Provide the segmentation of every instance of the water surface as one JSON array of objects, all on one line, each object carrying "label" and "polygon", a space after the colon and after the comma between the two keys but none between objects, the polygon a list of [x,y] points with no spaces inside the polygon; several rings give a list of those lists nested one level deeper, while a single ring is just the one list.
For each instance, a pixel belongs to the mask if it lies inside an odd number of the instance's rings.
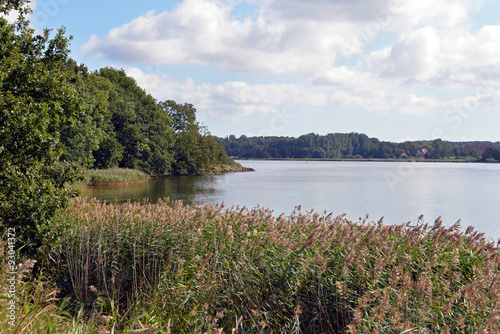
[{"label": "water surface", "polygon": [[258,205],[273,209],[276,214],[292,212],[296,205],[302,205],[302,211],[326,211],[339,215],[345,213],[349,219],[356,220],[369,214],[371,220],[379,220],[383,215],[385,223],[401,223],[415,220],[423,214],[427,222],[432,222],[440,215],[447,226],[460,219],[464,227],[472,225],[495,240],[500,237],[500,221],[499,217],[500,197],[500,164],[401,162],[345,162],[295,161],[239,161],[245,166],[255,168],[256,172],[215,175],[161,178],[150,182],[124,187],[95,188],[88,195],[113,202],[140,201],[146,198],[153,202],[165,197],[190,203],[223,203],[227,206],[244,205],[252,209]]}]

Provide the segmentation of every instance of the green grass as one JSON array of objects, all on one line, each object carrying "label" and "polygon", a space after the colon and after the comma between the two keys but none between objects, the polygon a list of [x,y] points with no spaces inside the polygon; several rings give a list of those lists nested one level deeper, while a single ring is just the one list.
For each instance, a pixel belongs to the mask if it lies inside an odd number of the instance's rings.
[{"label": "green grass", "polygon": [[133,169],[115,168],[99,170],[87,170],[84,172],[85,178],[87,184],[92,185],[102,183],[127,182],[130,182],[146,180],[150,179],[150,176],[141,171]]}]

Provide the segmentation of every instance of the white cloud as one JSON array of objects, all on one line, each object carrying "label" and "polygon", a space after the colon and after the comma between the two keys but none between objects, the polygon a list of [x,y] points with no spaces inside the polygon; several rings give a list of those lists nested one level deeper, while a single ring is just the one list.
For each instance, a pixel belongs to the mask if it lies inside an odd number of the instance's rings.
[{"label": "white cloud", "polygon": [[408,0],[317,0],[313,1],[295,0],[255,0],[251,2],[260,6],[255,15],[238,20],[230,15],[237,4],[246,1],[185,0],[172,11],[157,14],[152,11],[120,27],[114,28],[103,39],[93,35],[83,49],[87,54],[130,63],[193,63],[216,67],[227,72],[252,73],[295,73],[313,75],[329,70],[338,59],[361,53],[365,45],[371,41],[381,32],[387,30],[407,30],[429,25],[448,28],[465,25],[468,19],[468,12],[477,7],[483,0],[443,0],[438,2],[429,0],[412,1]]},{"label": "white cloud", "polygon": [[198,110],[208,113],[212,117],[229,120],[237,120],[244,116],[255,114],[264,114],[277,111],[283,103],[288,102],[312,106],[325,106],[328,101],[328,92],[326,88],[312,86],[289,84],[262,84],[252,85],[239,81],[232,81],[217,85],[205,83],[197,85],[190,79],[180,83],[174,81],[169,77],[145,72],[137,68],[129,68],[126,73],[133,77],[139,85],[159,100],[173,99],[181,103],[187,102],[195,105]]},{"label": "white cloud", "polygon": [[[19,15],[19,11],[15,10],[11,10],[7,15],[0,14],[0,17],[4,17],[7,21],[8,23],[13,24],[18,19]],[[31,0],[30,3],[30,8],[33,10],[35,10],[37,6],[37,0]],[[26,17],[27,20],[32,20],[32,15],[30,12]]]},{"label": "white cloud", "polygon": [[326,1],[307,2],[303,1],[262,1],[260,11],[256,15],[240,20],[233,19],[231,15],[235,2],[231,3],[211,0],[184,0],[175,10],[157,14],[150,12],[122,26],[112,30],[103,38],[93,36],[83,48],[84,52],[111,59],[134,63],[193,63],[216,67],[225,71],[237,72],[286,73],[315,74],[329,69],[339,56],[343,57],[357,51],[345,51],[353,46],[358,48],[368,41],[360,33],[364,20],[371,20],[376,23],[384,18],[384,13],[388,0],[368,1],[356,1],[356,6],[347,1],[336,2]]},{"label": "white cloud", "polygon": [[190,79],[180,83],[173,81],[170,77],[147,73],[137,68],[131,68],[127,70],[128,74],[135,78],[138,84],[160,100],[172,99],[181,102],[193,103],[201,112],[205,112],[212,117],[227,120],[237,121],[245,116],[270,113],[278,110],[286,103],[299,104],[309,108],[330,106],[333,110],[337,105],[358,107],[372,113],[383,115],[409,114],[414,115],[427,115],[431,109],[440,105],[434,97],[420,96],[412,89],[405,87],[401,87],[395,82],[378,78],[371,73],[352,70],[346,67],[340,67],[330,71],[324,76],[303,84],[261,84],[253,85],[243,82],[237,81],[214,85],[206,83],[198,85]]},{"label": "white cloud", "polygon": [[375,51],[371,55],[368,60],[372,68],[386,76],[411,78],[420,81],[424,81],[436,76],[441,67],[439,66],[440,48],[440,39],[433,27],[427,26],[427,27],[416,30],[408,34],[401,36],[397,43],[390,47]]},{"label": "white cloud", "polygon": [[[149,12],[125,25],[113,29],[104,37],[93,36],[82,49],[89,54],[127,63],[148,64],[199,64],[228,72],[280,74],[298,74],[304,77],[303,83],[250,84],[235,80],[221,84],[197,83],[190,79],[176,79],[145,72],[133,67],[128,72],[154,97],[192,103],[200,110],[216,118],[237,120],[245,116],[274,112],[285,103],[295,103],[307,106],[353,106],[371,113],[386,115],[402,114],[427,115],[435,108],[462,104],[477,96],[477,103],[494,105],[500,101],[499,95],[493,92],[444,101],[420,88],[437,86],[449,89],[478,87],[488,80],[488,85],[500,86],[500,26],[485,26],[472,33],[469,26],[470,14],[479,9],[484,0],[423,0],[419,1],[401,0],[248,0],[258,5],[258,10],[249,17],[237,19],[231,14],[239,0],[185,0],[171,11],[159,13]],[[340,66],[338,61],[356,54],[360,57],[358,63],[348,66]],[[379,43],[377,36],[383,32],[391,32],[394,39]],[[373,51],[369,53],[364,49],[369,43]]]},{"label": "white cloud", "polygon": [[442,86],[475,86],[486,77],[500,77],[500,59],[498,55],[500,51],[500,26],[484,26],[475,34],[460,30],[437,30],[432,27],[428,26],[401,35],[398,41],[392,45],[383,49],[374,51],[367,59],[370,69],[384,76],[417,81],[421,84],[432,84]]},{"label": "white cloud", "polygon": [[324,85],[329,85],[335,88],[332,92],[332,103],[344,106],[356,106],[368,112],[383,115],[399,115],[403,114],[420,115],[427,115],[432,108],[439,106],[439,103],[435,97],[431,96],[419,96],[415,90],[400,84],[399,80],[380,78],[373,73],[357,70],[345,66],[334,68],[323,75],[314,79],[313,83]]}]

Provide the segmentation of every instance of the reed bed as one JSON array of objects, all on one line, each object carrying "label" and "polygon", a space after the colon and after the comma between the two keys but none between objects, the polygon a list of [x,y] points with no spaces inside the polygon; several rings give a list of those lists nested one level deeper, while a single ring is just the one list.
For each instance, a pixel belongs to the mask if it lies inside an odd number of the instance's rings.
[{"label": "reed bed", "polygon": [[32,277],[33,269],[36,261],[27,259],[21,261],[17,257],[13,262],[9,263],[9,257],[6,253],[7,243],[0,237],[0,331],[5,334],[14,333],[44,333],[48,334],[65,332],[69,330],[71,326],[72,315],[63,311],[64,307],[64,303],[58,303],[56,296],[59,290],[52,284],[51,284],[41,276]]},{"label": "reed bed", "polygon": [[133,169],[121,168],[112,168],[108,169],[86,170],[84,173],[86,183],[90,185],[102,184],[120,182],[130,182],[141,181],[150,179],[150,176],[143,172],[138,170]]},{"label": "reed bed", "polygon": [[97,201],[77,198],[59,222],[59,228],[64,229],[58,245],[46,249],[47,266],[62,295],[72,297],[74,311],[83,310],[86,318],[100,328],[99,332],[138,330],[153,333],[494,333],[500,332],[500,249],[471,227],[462,233],[459,223],[445,228],[439,219],[429,226],[421,220],[417,224],[386,225],[381,222],[350,222],[343,217],[317,213],[302,213],[299,206],[291,217],[274,216],[272,211],[260,208],[249,209],[242,207],[227,208],[213,205],[187,206],[177,201],[173,206],[166,200],[157,204],[135,203],[112,205]]}]

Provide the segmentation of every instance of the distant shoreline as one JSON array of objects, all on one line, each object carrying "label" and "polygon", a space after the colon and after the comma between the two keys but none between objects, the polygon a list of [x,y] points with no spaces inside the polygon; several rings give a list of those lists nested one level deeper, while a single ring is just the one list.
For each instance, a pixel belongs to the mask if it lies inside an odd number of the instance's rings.
[{"label": "distant shoreline", "polygon": [[256,158],[252,159],[248,158],[238,158],[237,161],[307,161],[320,161],[343,162],[434,162],[457,163],[491,163],[489,162],[480,161],[468,159],[423,159],[415,158],[405,159],[391,158],[387,159],[377,158],[366,158],[362,159],[344,158]]}]

